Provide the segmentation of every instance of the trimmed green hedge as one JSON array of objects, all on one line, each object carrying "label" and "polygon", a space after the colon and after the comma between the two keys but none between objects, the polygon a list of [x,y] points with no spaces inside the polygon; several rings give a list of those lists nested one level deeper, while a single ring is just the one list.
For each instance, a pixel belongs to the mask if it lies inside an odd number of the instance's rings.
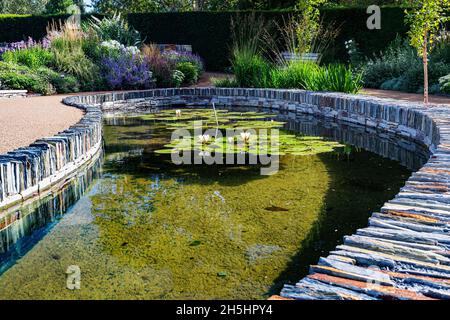
[{"label": "trimmed green hedge", "polygon": [[[193,50],[205,59],[207,70],[222,70],[229,65],[229,50],[231,42],[230,35],[230,21],[237,12],[191,12],[189,13],[152,13],[130,14],[128,20],[142,35],[148,41],[160,43],[168,43],[189,44],[193,45]],[[334,45],[330,46],[329,55],[325,57],[325,61],[346,61],[348,57],[343,42],[353,37],[358,43],[363,54],[371,55],[384,49],[398,34],[405,36],[407,29],[404,23],[404,8],[382,8],[382,30],[367,30],[366,21],[369,16],[364,8],[338,8],[336,9],[322,9],[324,23],[333,22],[342,29]],[[281,23],[284,17],[296,13],[291,11],[262,11],[259,13],[270,19],[275,19]]]},{"label": "trimmed green hedge", "polygon": [[[194,51],[204,58],[207,70],[216,71],[224,70],[229,64],[229,50],[231,42],[230,35],[230,21],[237,12],[186,12],[184,13],[139,13],[127,15],[130,24],[140,31],[146,42],[188,44],[192,45]],[[344,41],[354,37],[364,55],[371,55],[382,50],[395,38],[397,34],[404,35],[407,30],[404,24],[404,9],[388,7],[382,9],[382,30],[368,30],[366,26],[368,15],[365,8],[335,8],[323,9],[322,13],[325,23],[333,21],[341,28],[341,32],[335,43],[331,48],[329,55],[325,57],[325,61],[344,61],[348,58],[344,45]],[[66,16],[24,16],[4,17],[0,16],[0,42],[10,42],[24,39],[29,36],[37,39],[42,38],[45,34],[47,24],[52,20],[64,19]],[[258,11],[269,19],[281,20],[291,14],[295,13],[292,11],[281,11]]]}]

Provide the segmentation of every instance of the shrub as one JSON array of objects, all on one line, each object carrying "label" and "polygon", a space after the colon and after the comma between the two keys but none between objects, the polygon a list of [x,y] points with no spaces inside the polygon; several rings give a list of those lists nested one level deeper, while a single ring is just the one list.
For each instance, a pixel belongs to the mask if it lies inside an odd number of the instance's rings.
[{"label": "shrub", "polygon": [[[394,90],[417,93],[423,93],[423,67],[421,59],[416,52],[407,42],[397,38],[380,57],[376,57],[368,61],[364,68],[364,83],[366,87],[375,88],[379,88],[387,90]],[[450,72],[450,57],[447,56],[447,51],[450,55],[450,50],[445,43],[440,43],[430,55],[429,70],[429,79],[430,87],[437,87],[440,78]]]},{"label": "shrub", "polygon": [[450,73],[449,75],[442,77],[439,79],[440,91],[444,93],[450,94]]},{"label": "shrub", "polygon": [[184,62],[188,62],[195,66],[199,75],[203,73],[204,69],[204,65],[203,61],[199,55],[193,53],[187,52],[186,52],[167,51],[163,53],[164,57],[171,61],[175,64],[178,64]]},{"label": "shrub", "polygon": [[189,62],[181,62],[176,65],[176,70],[178,70],[182,72],[184,76],[184,80],[183,83],[190,85],[195,83],[198,81],[199,73],[198,75],[198,70],[196,66]]},{"label": "shrub", "polygon": [[77,79],[73,76],[66,74],[57,72],[48,68],[43,67],[36,70],[38,74],[45,78],[49,82],[50,82],[55,89],[57,93],[63,93],[80,92],[80,84]]},{"label": "shrub", "polygon": [[79,44],[73,43],[67,43],[63,45],[52,47],[55,59],[55,66],[58,71],[73,75],[77,79],[79,80],[83,88],[87,90],[94,90],[95,86],[93,85],[94,81],[98,74],[98,67],[85,55],[80,42]]},{"label": "shrub", "polygon": [[103,58],[101,65],[101,73],[110,89],[147,89],[153,86],[152,74],[146,59],[139,55],[124,53],[117,57],[113,56]]},{"label": "shrub", "polygon": [[89,25],[96,34],[101,41],[115,40],[122,44],[126,46],[140,46],[142,42],[139,32],[133,28],[129,26],[127,22],[122,18],[120,14],[114,14],[112,17],[108,18],[99,19],[92,15],[91,22],[90,20]]},{"label": "shrub", "polygon": [[25,49],[10,51],[5,52],[2,56],[2,59],[7,62],[10,62],[19,64],[24,65],[30,68],[35,69],[40,67],[49,66],[54,63],[54,56],[51,51],[38,46]]},{"label": "shrub", "polygon": [[156,81],[156,86],[161,87],[180,86],[184,79],[184,75],[183,75],[180,83],[180,74],[175,75],[175,64],[173,60],[168,59],[166,55],[162,54],[158,47],[152,43],[151,45],[145,45],[142,49],[142,53],[145,57],[149,64],[150,70],[151,70]]},{"label": "shrub", "polygon": [[4,87],[11,89],[23,90],[27,90],[34,93],[47,94],[52,94],[55,92],[53,87],[47,79],[26,66],[21,66],[13,63],[7,62],[0,62],[0,81]]}]

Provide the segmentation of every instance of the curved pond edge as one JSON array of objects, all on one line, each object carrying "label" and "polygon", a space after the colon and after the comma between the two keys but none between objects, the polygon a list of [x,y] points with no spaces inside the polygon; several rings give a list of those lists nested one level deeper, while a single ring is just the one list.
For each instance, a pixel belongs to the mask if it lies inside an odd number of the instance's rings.
[{"label": "curved pond edge", "polygon": [[309,275],[302,279],[295,285],[285,285],[278,298],[311,299],[450,299],[450,110],[448,106],[438,105],[425,107],[414,103],[349,94],[311,92],[295,90],[207,88],[176,88],[84,95],[65,98],[63,103],[85,110],[85,115],[79,123],[53,137],[38,140],[28,148],[22,148],[0,157],[0,208],[22,200],[51,185],[93,157],[101,148],[101,122],[103,113],[126,113],[172,106],[206,106],[214,102],[219,106],[231,107],[235,105],[270,109],[274,111],[311,114],[362,125],[402,137],[406,137],[426,146],[432,155],[428,162],[410,177],[400,192],[369,219],[369,227],[357,230],[354,235],[344,237],[344,241],[327,257],[320,258],[317,265],[311,266]]}]

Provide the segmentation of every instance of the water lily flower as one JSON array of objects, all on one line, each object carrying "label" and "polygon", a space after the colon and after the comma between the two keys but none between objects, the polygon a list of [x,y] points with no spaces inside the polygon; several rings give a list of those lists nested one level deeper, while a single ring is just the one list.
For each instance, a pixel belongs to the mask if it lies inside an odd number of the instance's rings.
[{"label": "water lily flower", "polygon": [[240,135],[242,139],[244,142],[248,142],[250,138],[251,135],[250,132],[241,132]]},{"label": "water lily flower", "polygon": [[200,142],[204,144],[208,143],[209,142],[211,138],[210,135],[206,134],[204,135],[199,135],[198,137]]},{"label": "water lily flower", "polygon": [[181,117],[181,111],[182,110],[178,109],[174,112],[176,113],[176,117]]}]

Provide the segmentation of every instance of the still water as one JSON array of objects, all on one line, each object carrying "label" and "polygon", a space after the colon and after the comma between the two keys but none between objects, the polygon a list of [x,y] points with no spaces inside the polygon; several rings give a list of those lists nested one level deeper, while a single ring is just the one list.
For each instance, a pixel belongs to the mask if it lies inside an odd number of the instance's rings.
[{"label": "still water", "polygon": [[[273,118],[275,122],[282,121],[282,133],[292,148],[281,156],[279,173],[262,177],[259,165],[174,165],[165,150],[168,146],[171,131],[199,117],[211,122],[211,115],[203,116],[201,111],[184,112],[182,119],[174,120],[172,114],[106,118],[104,129],[104,153],[99,159],[80,171],[70,182],[38,200],[0,214],[0,299],[263,299],[278,292],[284,283],[293,283],[307,273],[308,266],[341,242],[343,236],[367,225],[368,217],[396,194],[414,169],[424,163],[428,154],[419,146],[366,132],[364,128],[355,128],[304,116]],[[262,127],[273,116],[256,113],[237,113],[230,117],[220,111],[221,126],[233,125]],[[80,290],[67,290],[67,271],[71,265],[81,270]],[[347,143],[363,146],[398,160],[390,160]]]}]

